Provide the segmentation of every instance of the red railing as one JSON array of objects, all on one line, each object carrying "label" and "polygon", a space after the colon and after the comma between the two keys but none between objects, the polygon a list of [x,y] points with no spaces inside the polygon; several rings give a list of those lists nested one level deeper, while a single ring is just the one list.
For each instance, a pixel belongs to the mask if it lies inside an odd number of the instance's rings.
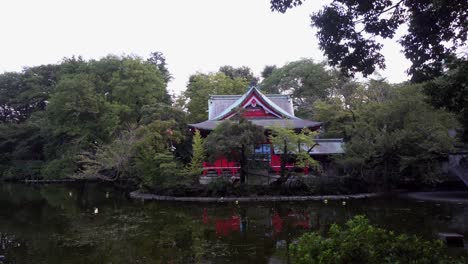
[{"label": "red railing", "polygon": [[240,168],[240,167],[237,163],[233,161],[229,161],[225,158],[224,158],[216,160],[214,163],[203,162],[203,175],[206,175],[208,171],[212,170],[217,172],[218,176],[221,176],[224,170],[230,171],[232,175],[233,175],[237,174]]}]

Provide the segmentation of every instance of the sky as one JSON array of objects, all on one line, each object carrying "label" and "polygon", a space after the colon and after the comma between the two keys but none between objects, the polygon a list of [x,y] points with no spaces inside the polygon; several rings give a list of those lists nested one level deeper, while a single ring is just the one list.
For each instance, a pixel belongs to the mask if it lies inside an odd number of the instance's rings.
[{"label": "sky", "polygon": [[[152,51],[161,51],[165,55],[169,70],[174,78],[169,84],[169,90],[177,94],[185,90],[189,76],[198,72],[207,73],[217,71],[221,65],[230,65],[235,67],[249,66],[258,77],[266,64],[282,66],[286,63],[303,58],[311,58],[319,62],[325,59],[318,47],[318,42],[314,30],[310,25],[310,14],[318,10],[329,1],[308,0],[301,6],[290,10],[284,14],[270,11],[269,0],[135,0],[131,1],[107,0],[1,0],[0,5],[0,27],[2,34],[0,45],[0,72],[11,71],[19,71],[26,66],[59,63],[64,57],[81,56],[86,59],[98,59],[109,54],[122,55],[136,55],[146,59]],[[401,48],[393,39],[384,42],[383,53],[386,59],[387,68],[378,72],[390,82],[395,83],[407,80],[406,70],[411,65],[400,52]]]}]

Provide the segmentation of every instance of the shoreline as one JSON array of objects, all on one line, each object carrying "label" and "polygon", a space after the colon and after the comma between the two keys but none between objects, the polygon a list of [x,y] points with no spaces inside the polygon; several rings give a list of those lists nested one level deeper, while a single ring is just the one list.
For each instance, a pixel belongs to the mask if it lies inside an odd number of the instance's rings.
[{"label": "shoreline", "polygon": [[400,197],[408,199],[426,201],[438,202],[461,203],[468,203],[468,191],[430,191],[426,192],[409,192],[401,194]]},{"label": "shoreline", "polygon": [[271,202],[303,201],[337,200],[359,199],[372,198],[382,196],[387,193],[364,193],[344,195],[328,195],[306,196],[253,196],[245,197],[247,196],[239,197],[187,197],[165,196],[148,193],[143,193],[139,191],[134,191],[129,193],[130,197],[133,199],[161,201],[194,202],[203,202],[201,203],[210,202]]}]

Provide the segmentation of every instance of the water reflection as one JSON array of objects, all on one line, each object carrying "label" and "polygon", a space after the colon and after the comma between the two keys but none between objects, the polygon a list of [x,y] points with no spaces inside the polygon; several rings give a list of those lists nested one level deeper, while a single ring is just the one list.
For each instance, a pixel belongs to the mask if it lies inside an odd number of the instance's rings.
[{"label": "water reflection", "polygon": [[91,184],[60,186],[31,186],[7,184],[0,187],[0,255],[5,255],[4,263],[195,263],[288,263],[288,247],[299,235],[310,230],[324,233],[332,223],[343,223],[356,214],[366,214],[372,223],[401,232],[417,234],[431,239],[438,232],[457,232],[468,236],[468,205],[422,202],[392,198],[374,200],[348,201],[345,207],[341,201],[290,203],[237,204],[233,203],[213,204],[141,202],[129,200],[125,193],[108,187]]}]

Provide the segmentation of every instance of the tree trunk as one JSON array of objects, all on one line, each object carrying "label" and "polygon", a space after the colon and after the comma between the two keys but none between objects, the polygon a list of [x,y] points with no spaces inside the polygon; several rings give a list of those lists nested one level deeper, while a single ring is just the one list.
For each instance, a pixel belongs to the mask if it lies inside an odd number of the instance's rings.
[{"label": "tree trunk", "polygon": [[244,184],[245,182],[245,147],[243,144],[241,148],[241,152],[240,169],[240,180],[241,184]]},{"label": "tree trunk", "polygon": [[286,166],[287,154],[287,142],[288,141],[284,140],[284,145],[283,154],[281,160],[281,177],[283,178],[285,175]]}]

